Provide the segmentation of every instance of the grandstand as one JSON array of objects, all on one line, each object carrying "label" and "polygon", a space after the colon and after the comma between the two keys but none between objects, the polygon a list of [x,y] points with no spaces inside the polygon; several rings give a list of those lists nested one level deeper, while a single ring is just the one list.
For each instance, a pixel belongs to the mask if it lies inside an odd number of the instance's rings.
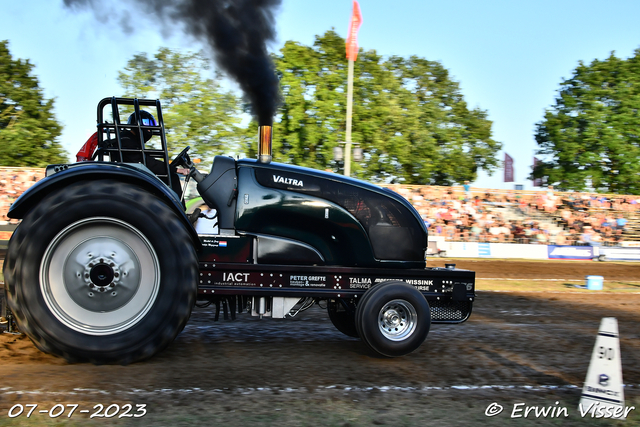
[{"label": "grandstand", "polygon": [[25,191],[39,180],[45,176],[45,169],[39,168],[0,167],[0,225],[18,224],[17,220],[8,218],[7,213],[12,203]]},{"label": "grandstand", "polygon": [[[640,242],[640,197],[593,193],[557,192],[551,187],[542,190],[526,191],[473,188],[466,194],[462,186],[444,187],[393,184],[384,186],[403,196],[412,203],[425,221],[431,235],[444,236],[447,241],[491,242],[569,245],[617,246],[624,242]],[[6,240],[19,221],[7,218],[7,213],[12,203],[33,184],[44,177],[45,169],[0,167],[0,240]]]},{"label": "grandstand", "polygon": [[407,198],[416,208],[428,226],[431,235],[444,235],[447,241],[463,241],[571,245],[617,246],[624,242],[640,242],[640,197],[593,193],[557,192],[550,186],[545,189],[522,191],[473,188],[466,194],[462,186],[446,187],[396,185],[385,185]]}]

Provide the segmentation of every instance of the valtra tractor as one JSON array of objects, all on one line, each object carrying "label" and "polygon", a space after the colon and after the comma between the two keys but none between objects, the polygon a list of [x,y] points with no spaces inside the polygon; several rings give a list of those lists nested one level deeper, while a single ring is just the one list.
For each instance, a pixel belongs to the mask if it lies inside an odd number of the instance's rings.
[{"label": "valtra tractor", "polygon": [[[416,350],[426,338],[432,323],[462,323],[470,316],[475,295],[475,273],[449,265],[445,268],[426,268],[427,230],[417,211],[403,197],[387,189],[336,174],[271,162],[271,126],[259,127],[259,157],[255,160],[216,156],[208,175],[196,170],[186,148],[170,162],[159,100],[115,98],[104,98],[98,105],[97,148],[90,161],[47,166],[46,175],[12,204],[8,217],[22,219],[9,242],[4,267],[6,300],[18,326],[40,350],[74,361],[127,364],[149,358],[170,344],[186,325],[193,307],[213,303],[217,308],[214,316],[234,319],[240,314],[284,319],[318,304],[326,308],[331,322],[344,334],[361,339],[374,352],[387,357],[401,356]],[[188,178],[196,180],[199,194],[214,214],[197,221],[216,221],[214,232],[199,235],[185,211],[175,167],[189,170]],[[122,134],[132,131],[139,135],[142,148],[125,148]],[[156,122],[139,120],[143,111],[155,114]],[[138,120],[121,121],[120,115],[128,109]],[[155,147],[145,146],[142,134],[155,137]],[[139,162],[128,163],[120,160],[137,154]]]}]

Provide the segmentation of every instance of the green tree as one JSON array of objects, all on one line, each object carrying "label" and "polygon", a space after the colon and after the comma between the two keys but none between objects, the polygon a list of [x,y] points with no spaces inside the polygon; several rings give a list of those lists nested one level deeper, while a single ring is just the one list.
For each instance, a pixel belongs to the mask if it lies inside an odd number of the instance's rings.
[{"label": "green tree", "polygon": [[54,99],[45,100],[37,79],[32,73],[33,65],[27,60],[13,59],[8,48],[8,41],[0,41],[0,166],[20,166],[43,167],[49,164],[63,163],[68,161],[66,153],[56,139],[61,135],[61,126],[54,117],[53,110]]},{"label": "green tree", "polygon": [[[475,179],[479,167],[491,172],[499,163],[494,155],[502,146],[491,138],[491,124],[485,111],[468,108],[460,92],[458,83],[451,80],[447,70],[439,63],[416,57],[407,58],[392,57],[385,60],[374,51],[361,51],[355,64],[352,140],[358,143],[365,153],[365,160],[351,168],[356,176],[373,181],[401,181],[408,184],[432,184],[449,185]],[[274,160],[338,172],[343,170],[343,163],[333,160],[333,149],[345,140],[346,118],[347,62],[345,55],[345,41],[333,31],[328,31],[310,47],[291,41],[287,42],[275,59],[278,72],[282,75],[283,102],[274,135]]]},{"label": "green tree", "polygon": [[159,98],[162,102],[164,119],[170,154],[175,155],[187,145],[192,146],[191,157],[200,157],[204,164],[209,164],[215,154],[238,153],[245,146],[246,131],[239,126],[242,119],[241,101],[231,92],[222,90],[217,80],[205,77],[210,71],[209,62],[201,52],[180,52],[161,47],[151,59],[144,53],[138,54],[128,61],[124,71],[119,72],[118,80],[125,91],[125,96],[143,98]]},{"label": "green tree", "polygon": [[605,60],[595,60],[589,65],[580,62],[572,77],[562,82],[555,105],[547,110],[542,121],[537,124],[535,137],[539,147],[536,153],[542,156],[543,162],[532,172],[532,177],[546,177],[548,182],[555,185],[561,190],[583,190],[589,188],[602,192],[625,194],[640,194],[640,113],[640,48],[627,60],[618,58],[613,53]]}]

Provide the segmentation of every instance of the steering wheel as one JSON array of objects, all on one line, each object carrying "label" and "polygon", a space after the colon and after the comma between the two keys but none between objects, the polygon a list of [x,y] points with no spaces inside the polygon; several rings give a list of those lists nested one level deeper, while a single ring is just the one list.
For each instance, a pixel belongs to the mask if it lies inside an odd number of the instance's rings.
[{"label": "steering wheel", "polygon": [[190,161],[190,159],[187,153],[190,148],[190,146],[185,147],[178,155],[177,154],[171,162],[171,165],[175,165],[174,164],[178,166],[183,165],[181,166],[189,167]]}]

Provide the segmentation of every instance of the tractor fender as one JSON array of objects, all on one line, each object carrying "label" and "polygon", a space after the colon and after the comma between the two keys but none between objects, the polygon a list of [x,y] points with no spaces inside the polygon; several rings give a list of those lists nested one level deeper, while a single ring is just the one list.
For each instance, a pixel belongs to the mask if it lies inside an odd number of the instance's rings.
[{"label": "tractor fender", "polygon": [[52,192],[65,187],[72,183],[80,181],[94,181],[104,179],[111,179],[137,185],[152,193],[164,201],[169,207],[173,209],[185,225],[190,234],[197,252],[201,249],[201,243],[183,208],[182,204],[177,195],[165,184],[142,164],[101,162],[83,162],[71,164],[49,165],[46,169],[46,174],[45,178],[37,182],[20,196],[11,206],[7,215],[10,218],[21,219],[37,204],[46,196]]}]

